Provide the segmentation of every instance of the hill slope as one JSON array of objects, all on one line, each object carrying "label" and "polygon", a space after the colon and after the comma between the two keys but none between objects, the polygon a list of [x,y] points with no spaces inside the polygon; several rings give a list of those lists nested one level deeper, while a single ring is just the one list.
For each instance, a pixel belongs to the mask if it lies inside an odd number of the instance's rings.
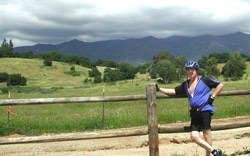
[{"label": "hill slope", "polygon": [[65,73],[66,71],[70,71],[71,65],[65,63],[57,62],[53,62],[53,66],[49,67],[47,66],[43,66],[43,60],[33,59],[8,58],[1,58],[0,61],[0,72],[6,72],[9,74],[15,74],[19,73],[28,79],[27,84],[28,82],[28,86],[44,87],[59,86],[66,87],[71,86],[77,86],[82,83],[84,79],[88,77],[88,70],[90,69],[81,66],[75,65],[74,65],[76,70],[82,74],[79,76],[75,76],[75,77]]},{"label": "hill slope", "polygon": [[180,55],[184,56],[189,59],[197,60],[203,55],[207,55],[212,52],[229,52],[238,51],[246,54],[250,54],[250,35],[239,32],[231,34],[216,36],[206,35],[194,37],[180,36],[173,36],[166,38],[158,39],[151,36],[143,38],[137,39],[133,38],[125,40],[113,40],[94,42],[90,43],[77,40],[74,40],[56,45],[46,44],[39,44],[31,46],[18,47],[14,50],[18,52],[27,51],[32,51],[35,53],[39,53],[51,51],[59,51],[64,54],[68,54],[88,57],[92,60],[102,59],[109,60],[122,61],[135,62],[137,63],[147,61],[152,61],[153,56],[160,51],[167,51],[171,52],[175,55]]}]

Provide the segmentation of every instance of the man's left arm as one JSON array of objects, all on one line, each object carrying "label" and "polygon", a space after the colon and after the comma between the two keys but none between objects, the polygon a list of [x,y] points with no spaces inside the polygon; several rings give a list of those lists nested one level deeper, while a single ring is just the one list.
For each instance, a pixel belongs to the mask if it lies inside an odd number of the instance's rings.
[{"label": "man's left arm", "polygon": [[212,96],[214,96],[214,98],[220,93],[224,86],[221,82],[216,88],[213,93]]},{"label": "man's left arm", "polygon": [[209,98],[207,102],[209,102],[207,103],[212,105],[215,98],[221,91],[224,86],[221,82],[218,86],[217,84],[217,86],[213,93]]}]

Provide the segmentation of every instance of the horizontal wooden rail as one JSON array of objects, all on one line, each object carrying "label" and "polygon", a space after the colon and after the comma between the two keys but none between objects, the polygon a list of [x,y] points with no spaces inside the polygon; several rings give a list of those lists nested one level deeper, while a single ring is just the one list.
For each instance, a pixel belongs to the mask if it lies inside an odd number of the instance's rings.
[{"label": "horizontal wooden rail", "polygon": [[97,97],[80,97],[62,98],[43,98],[25,99],[16,99],[0,100],[0,106],[20,105],[24,105],[39,104],[52,104],[71,103],[78,103],[101,102],[105,102],[124,101],[140,100],[144,100],[146,99],[146,95],[133,95],[131,96],[115,96]]},{"label": "horizontal wooden rail", "polygon": [[[127,96],[116,96],[96,97],[81,97],[61,98],[44,98],[24,99],[14,99],[0,100],[0,106],[23,105],[27,105],[44,104],[52,104],[71,103],[81,103],[100,102],[106,102],[125,101],[142,100],[146,100],[146,95],[129,95]],[[248,95],[250,94],[250,90],[239,90],[237,91],[225,91],[220,93],[220,96],[224,96],[243,95]],[[161,95],[157,95],[157,99],[168,98],[182,98],[186,96],[173,96]]]}]

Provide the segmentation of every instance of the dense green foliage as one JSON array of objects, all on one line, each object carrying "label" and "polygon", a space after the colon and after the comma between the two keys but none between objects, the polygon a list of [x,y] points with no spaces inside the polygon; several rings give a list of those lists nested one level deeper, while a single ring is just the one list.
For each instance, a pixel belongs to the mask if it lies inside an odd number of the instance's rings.
[{"label": "dense green foliage", "polygon": [[229,59],[225,65],[222,70],[222,73],[226,79],[238,80],[242,78],[245,70],[246,68],[245,59],[239,54],[241,53],[236,52],[231,54]]},{"label": "dense green foliage", "polygon": [[96,65],[98,66],[102,66],[114,68],[117,67],[117,63],[114,62],[116,61],[107,60],[99,59],[96,61]]},{"label": "dense green foliage", "polygon": [[1,45],[0,52],[0,58],[3,57],[14,57],[14,47],[11,39],[9,42],[9,44],[6,39],[4,39]]},{"label": "dense green foliage", "polygon": [[0,82],[7,82],[8,78],[9,78],[9,74],[5,72],[1,72],[3,73],[0,73]]},{"label": "dense green foliage", "polygon": [[202,69],[201,67],[200,70],[203,71],[199,74],[213,78],[216,77],[214,78],[218,78],[220,75],[221,74],[219,68],[218,70],[218,65],[217,61],[218,61],[216,58],[212,57],[208,59],[207,59],[205,63],[206,64],[204,68],[204,65]]},{"label": "dense green foliage", "polygon": [[100,71],[96,68],[98,67],[92,67],[90,71],[89,72],[89,77],[94,77],[94,82],[97,83],[101,83],[102,82],[101,73],[102,72],[98,72]]},{"label": "dense green foliage", "polygon": [[16,86],[21,85],[22,86],[26,85],[27,79],[24,77],[20,75],[22,74],[12,74],[10,75],[9,76],[9,77],[7,81],[7,86]]},{"label": "dense green foliage", "polygon": [[152,68],[150,72],[151,78],[156,78],[157,76],[157,75],[161,78],[163,83],[168,83],[171,81],[176,80],[180,80],[185,76],[184,65],[187,61],[185,57],[181,56],[175,56],[177,57],[172,56],[172,54],[166,51],[165,51],[157,53],[153,58],[153,61],[154,63]]},{"label": "dense green foliage", "polygon": [[73,76],[80,76],[80,72],[76,71],[75,67],[73,66],[71,66],[70,71],[66,71],[65,73]]},{"label": "dense green foliage", "polygon": [[1,72],[3,73],[0,73],[0,82],[7,82],[7,86],[16,86],[20,85],[22,86],[26,85],[27,79],[23,76],[20,75],[22,74],[13,74],[9,75],[9,74],[5,72]]},{"label": "dense green foliage", "polygon": [[43,62],[44,66],[52,66],[52,62],[50,58],[45,58]]},{"label": "dense green foliage", "polygon": [[137,68],[134,66],[130,64],[122,62],[123,63],[118,64],[117,68],[113,69],[109,68],[110,67],[106,68],[105,67],[103,81],[106,82],[112,82],[120,80],[134,79],[137,72]]},{"label": "dense green foliage", "polygon": [[140,74],[144,74],[148,73],[150,68],[151,64],[150,62],[145,62],[141,64],[137,67],[138,71]]}]

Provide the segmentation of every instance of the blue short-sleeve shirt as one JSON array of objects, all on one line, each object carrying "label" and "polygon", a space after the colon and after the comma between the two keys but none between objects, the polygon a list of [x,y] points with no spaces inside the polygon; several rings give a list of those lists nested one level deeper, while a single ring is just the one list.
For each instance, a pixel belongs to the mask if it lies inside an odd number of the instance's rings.
[{"label": "blue short-sleeve shirt", "polygon": [[[189,80],[188,80],[184,82],[179,86],[178,85],[175,89],[176,95],[185,94],[186,94],[189,100],[190,106],[191,107],[199,107],[203,105],[207,102],[210,95],[210,92],[212,88],[216,88],[221,82],[207,77],[203,77],[199,76],[198,79],[198,83],[194,91],[194,93],[193,98],[190,94],[188,88]],[[201,110],[204,111],[211,111],[211,112],[213,115],[215,111],[213,106],[211,105],[207,105]]]}]

